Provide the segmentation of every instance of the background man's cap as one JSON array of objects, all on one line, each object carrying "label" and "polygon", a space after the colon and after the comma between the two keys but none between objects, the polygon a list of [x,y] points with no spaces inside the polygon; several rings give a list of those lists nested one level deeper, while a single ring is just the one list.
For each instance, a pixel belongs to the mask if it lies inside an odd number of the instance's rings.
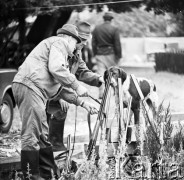
[{"label": "background man's cap", "polygon": [[91,26],[88,22],[84,21],[79,21],[79,23],[78,21],[76,25],[78,28],[79,37],[82,39],[87,40],[92,37],[91,32]]},{"label": "background man's cap", "polygon": [[65,34],[71,36],[77,40],[77,43],[81,43],[81,39],[77,36],[80,35],[78,33],[78,29],[75,25],[71,24],[64,24],[62,28],[58,29],[56,33],[58,34],[56,35],[61,34]]},{"label": "background man's cap", "polygon": [[114,18],[113,13],[113,12],[108,11],[110,12],[105,12],[104,17],[103,15],[104,20],[105,18],[112,19]]}]

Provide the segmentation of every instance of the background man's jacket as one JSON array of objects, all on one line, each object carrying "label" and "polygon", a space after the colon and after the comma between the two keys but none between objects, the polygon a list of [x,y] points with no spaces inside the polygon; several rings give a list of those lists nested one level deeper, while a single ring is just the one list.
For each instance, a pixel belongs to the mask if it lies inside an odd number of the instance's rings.
[{"label": "background man's jacket", "polygon": [[94,55],[104,55],[115,54],[116,58],[119,59],[122,57],[121,49],[121,45],[119,32],[118,28],[114,27],[110,22],[104,22],[103,24],[96,26],[96,27],[93,32],[92,45]]}]

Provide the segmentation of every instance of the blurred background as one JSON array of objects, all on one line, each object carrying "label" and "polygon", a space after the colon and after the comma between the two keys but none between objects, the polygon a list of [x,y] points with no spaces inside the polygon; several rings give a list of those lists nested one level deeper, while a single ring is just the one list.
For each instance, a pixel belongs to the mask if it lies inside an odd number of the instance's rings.
[{"label": "blurred background", "polygon": [[[115,0],[117,1],[89,0],[86,1],[82,0],[49,0],[45,1],[41,0],[0,0],[0,67],[13,67],[18,68],[24,60],[28,53],[43,39],[56,34],[56,30],[61,27],[66,23],[74,23],[79,20],[85,20],[90,22],[92,26],[92,29],[97,25],[103,22],[103,17],[104,12],[109,10],[114,11],[115,15],[113,22],[113,24],[119,28],[121,33],[121,40],[123,57],[120,64],[134,62],[155,62],[155,53],[181,51],[184,47],[184,10],[184,2],[177,0],[170,0],[166,1],[158,0],[156,2],[152,0],[131,0],[125,1]],[[91,69],[93,65],[92,58],[91,44],[89,41],[87,48],[88,56],[84,57]]]}]

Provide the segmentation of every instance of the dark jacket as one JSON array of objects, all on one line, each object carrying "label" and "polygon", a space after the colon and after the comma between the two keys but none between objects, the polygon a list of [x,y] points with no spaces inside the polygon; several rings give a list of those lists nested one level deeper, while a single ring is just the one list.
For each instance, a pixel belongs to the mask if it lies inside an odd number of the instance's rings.
[{"label": "dark jacket", "polygon": [[96,26],[96,27],[93,32],[92,41],[92,47],[94,55],[104,55],[115,54],[116,58],[120,59],[122,57],[121,46],[120,37],[118,28],[114,27],[109,21],[105,21],[103,24]]},{"label": "dark jacket", "polygon": [[77,54],[73,57],[72,58],[73,60],[71,61],[70,59],[69,64],[70,72],[75,75],[78,80],[83,82],[91,86],[97,86],[97,87],[101,86],[101,82],[99,82],[99,79],[101,75],[98,74],[93,72],[90,70],[88,68],[86,64],[82,58],[81,50],[79,50],[75,53]]}]

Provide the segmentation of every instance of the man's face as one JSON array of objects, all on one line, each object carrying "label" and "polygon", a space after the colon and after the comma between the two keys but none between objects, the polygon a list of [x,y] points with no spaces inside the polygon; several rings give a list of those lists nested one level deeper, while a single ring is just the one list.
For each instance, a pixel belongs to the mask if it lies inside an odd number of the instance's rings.
[{"label": "man's face", "polygon": [[82,42],[78,44],[77,45],[77,49],[80,50],[84,47],[84,45],[88,44],[87,43],[87,39],[82,39]]},{"label": "man's face", "polygon": [[73,52],[76,48],[77,40],[74,38],[70,36],[69,43],[69,48],[71,53],[73,53]]}]

